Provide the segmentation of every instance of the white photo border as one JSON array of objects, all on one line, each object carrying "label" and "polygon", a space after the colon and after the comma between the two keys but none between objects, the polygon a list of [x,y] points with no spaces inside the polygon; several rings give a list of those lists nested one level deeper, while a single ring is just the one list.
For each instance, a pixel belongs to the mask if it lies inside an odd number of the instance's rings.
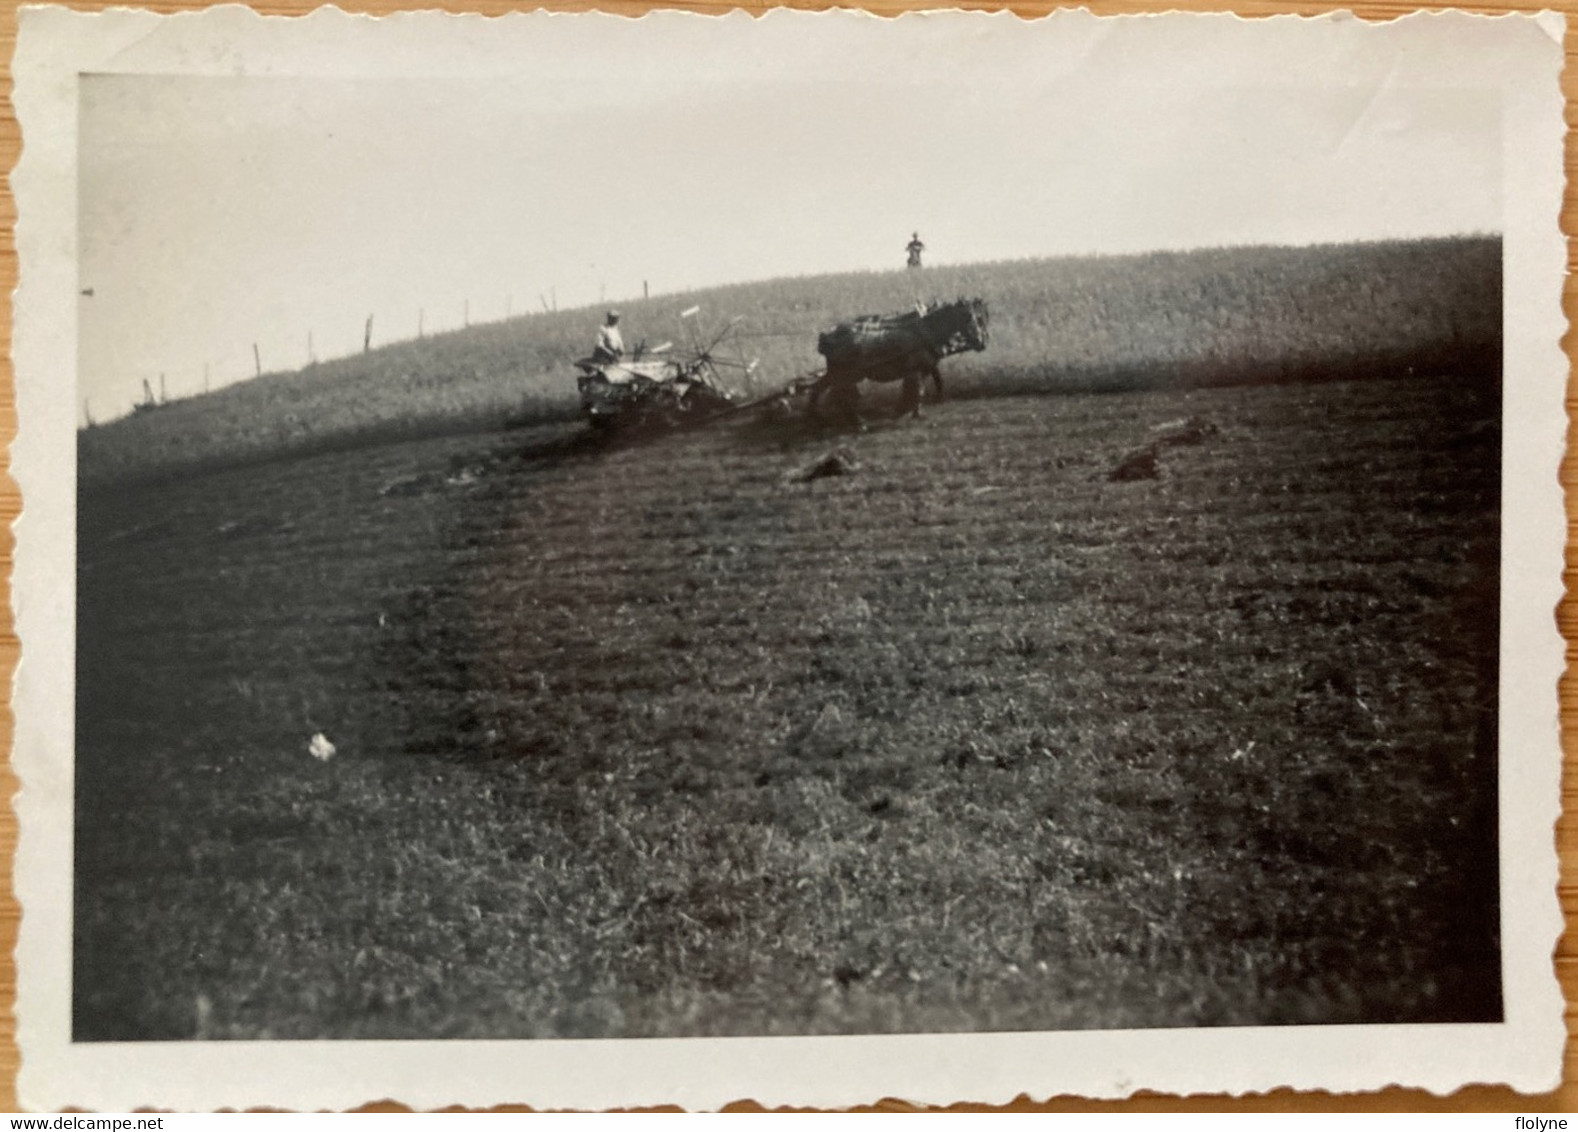
[{"label": "white photo border", "polygon": [[[1564,924],[1556,898],[1560,763],[1557,688],[1566,664],[1554,612],[1561,599],[1565,517],[1558,475],[1566,439],[1562,232],[1564,106],[1559,81],[1565,20],[1553,13],[1485,17],[1450,11],[1370,24],[1345,14],[1255,20],[1278,50],[1339,49],[1347,37],[1372,37],[1403,56],[1420,38],[1469,44],[1451,81],[1500,89],[1504,105],[1505,319],[1500,755],[1500,821],[1504,1022],[1492,1025],[1396,1025],[1089,1032],[581,1041],[227,1042],[74,1043],[70,1039],[76,380],[76,87],[78,74],[418,75],[508,67],[511,37],[530,36],[542,20],[614,21],[624,16],[532,13],[491,19],[426,12],[371,18],[325,8],[303,18],[270,18],[229,6],[173,16],[123,10],[84,14],[60,8],[22,8],[13,75],[23,154],[13,178],[21,284],[15,299],[14,357],[20,426],[12,454],[24,508],[16,529],[14,602],[22,655],[14,687],[20,840],[14,871],[23,913],[17,950],[21,1104],[33,1110],[232,1107],[341,1108],[387,1098],[419,1108],[510,1103],[589,1109],[662,1103],[709,1110],[737,1100],[836,1108],[892,1096],[922,1103],[1007,1103],[1022,1094],[1120,1098],[1136,1091],[1245,1093],[1283,1087],[1345,1091],[1404,1085],[1446,1092],[1470,1083],[1503,1083],[1533,1093],[1558,1084],[1566,1032],[1551,954]],[[963,12],[911,14],[894,21],[946,21],[1032,39],[1080,21],[1168,20],[1204,32],[1244,22],[1230,13],[1103,17],[1067,9],[1041,20]],[[863,21],[878,17],[848,12],[710,16],[661,11],[642,17],[653,37],[682,36],[695,20],[715,20],[739,37],[768,36],[798,20]]]}]

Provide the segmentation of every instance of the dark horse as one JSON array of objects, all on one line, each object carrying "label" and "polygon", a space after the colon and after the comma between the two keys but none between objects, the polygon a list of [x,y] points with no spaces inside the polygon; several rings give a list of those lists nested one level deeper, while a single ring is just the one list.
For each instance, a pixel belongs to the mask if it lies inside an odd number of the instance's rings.
[{"label": "dark horse", "polygon": [[929,375],[933,386],[933,401],[942,399],[942,383],[938,363],[944,357],[970,350],[984,350],[988,340],[988,312],[984,299],[960,299],[947,303],[936,302],[904,313],[882,316],[864,316],[819,335],[818,350],[827,361],[826,373],[811,386],[811,409],[815,413],[822,394],[832,392],[835,401],[850,415],[858,415],[858,384],[864,380],[880,382],[903,381],[901,412],[919,416],[921,380]]}]

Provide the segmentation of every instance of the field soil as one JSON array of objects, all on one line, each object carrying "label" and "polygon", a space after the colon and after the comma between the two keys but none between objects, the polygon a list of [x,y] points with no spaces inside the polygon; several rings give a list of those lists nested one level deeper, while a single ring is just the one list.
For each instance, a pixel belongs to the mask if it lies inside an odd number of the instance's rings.
[{"label": "field soil", "polygon": [[[400,444],[84,492],[79,521],[74,1037],[80,1040],[361,1037],[577,1037],[1491,1020],[1499,1018],[1495,811],[1499,407],[1495,377],[1397,379],[1223,389],[970,399],[850,435],[745,419],[636,444],[596,444],[575,425]],[[337,750],[326,762],[307,749],[320,732]]]}]

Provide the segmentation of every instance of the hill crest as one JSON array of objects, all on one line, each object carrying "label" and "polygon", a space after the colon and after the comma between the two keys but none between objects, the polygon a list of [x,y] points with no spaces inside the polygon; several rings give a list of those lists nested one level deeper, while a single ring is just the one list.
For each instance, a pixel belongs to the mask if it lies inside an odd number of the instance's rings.
[{"label": "hill crest", "polygon": [[[1500,238],[1455,238],[1309,247],[1245,247],[940,266],[911,271],[794,277],[726,285],[620,303],[629,342],[673,340],[681,350],[690,333],[679,312],[700,305],[695,334],[715,332],[731,318],[741,322],[731,347],[759,364],[738,392],[756,396],[821,367],[815,348],[817,332],[859,314],[902,309],[920,300],[978,294],[991,306],[993,339],[989,352],[947,362],[951,390],[969,393],[1151,387],[1295,380],[1376,372],[1389,368],[1482,364],[1499,353],[1501,318]],[[572,361],[590,350],[601,307],[532,314],[382,346],[292,372],[273,373],[79,431],[79,477],[86,485],[393,440],[500,428],[510,421],[571,420],[578,410]]]}]

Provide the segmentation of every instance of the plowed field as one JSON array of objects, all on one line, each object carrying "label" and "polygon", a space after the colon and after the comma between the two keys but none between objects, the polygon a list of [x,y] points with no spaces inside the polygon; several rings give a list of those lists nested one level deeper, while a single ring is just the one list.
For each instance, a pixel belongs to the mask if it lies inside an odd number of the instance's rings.
[{"label": "plowed field", "polygon": [[[1494,815],[1499,408],[1493,380],[1403,379],[1323,385],[969,400],[848,437],[741,421],[637,445],[592,447],[573,428],[389,446],[85,494],[80,509],[76,1038],[542,1036],[837,1032],[1489,1019],[1498,1017]],[[1195,443],[1161,446],[1155,478],[1112,482],[1116,464],[1190,416],[1215,426]],[[795,475],[838,446],[854,459],[849,473],[804,482]],[[319,731],[338,747],[325,763],[306,750]]]}]

